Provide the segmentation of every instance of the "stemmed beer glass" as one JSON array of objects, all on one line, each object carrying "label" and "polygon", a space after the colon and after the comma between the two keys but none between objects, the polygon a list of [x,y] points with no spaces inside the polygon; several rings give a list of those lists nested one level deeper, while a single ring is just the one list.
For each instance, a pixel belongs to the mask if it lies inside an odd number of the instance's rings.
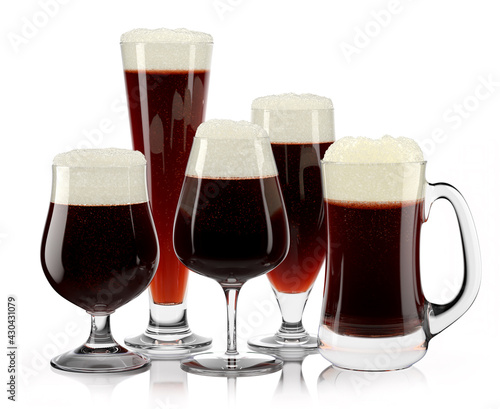
[{"label": "stemmed beer glass", "polygon": [[116,372],[136,369],[149,365],[149,359],[126,349],[114,341],[110,328],[110,314],[143,292],[149,284],[156,270],[159,255],[155,230],[149,206],[145,180],[146,161],[142,153],[119,149],[98,149],[94,150],[78,150],[58,155],[54,158],[52,196],[42,242],[41,255],[42,266],[47,279],[56,292],[91,315],[92,321],[90,336],[84,345],[52,359],[51,364],[58,369],[75,372]]},{"label": "stemmed beer glass", "polygon": [[310,94],[299,95],[290,93],[256,98],[252,104],[252,122],[262,126],[268,132],[278,171],[290,228],[290,249],[284,261],[267,275],[277,299],[282,315],[282,323],[277,333],[254,337],[249,340],[248,344],[251,349],[276,353],[283,357],[297,357],[317,352],[317,338],[307,333],[302,323],[302,315],[310,292],[325,260],[327,242],[320,162],[326,150],[334,140],[333,104],[329,98]]},{"label": "stemmed beer glass", "polygon": [[188,324],[186,305],[186,292],[189,272],[188,268],[181,264],[175,255],[172,242],[172,233],[176,207],[192,142],[198,125],[204,120],[208,89],[212,48],[212,37],[208,34],[181,29],[174,30],[164,29],[136,29],[123,34],[121,38],[121,47],[131,125],[133,147],[145,154],[148,164],[147,173],[152,212],[157,231],[161,255],[157,272],[150,286],[150,313],[148,325],[144,333],[125,339],[125,344],[149,354],[174,356],[204,350],[210,347],[211,339],[192,332]]},{"label": "stemmed beer glass", "polygon": [[174,227],[174,248],[181,262],[197,273],[214,279],[221,285],[226,296],[228,328],[227,349],[225,354],[203,353],[181,362],[182,368],[189,372],[215,376],[252,375],[273,372],[282,368],[282,361],[271,356],[255,353],[239,354],[236,345],[236,307],[239,291],[246,281],[273,269],[285,258],[289,244],[288,226],[276,169],[268,136],[261,127],[244,121],[213,120],[204,123],[198,128],[186,170],[183,188],[180,197]]}]

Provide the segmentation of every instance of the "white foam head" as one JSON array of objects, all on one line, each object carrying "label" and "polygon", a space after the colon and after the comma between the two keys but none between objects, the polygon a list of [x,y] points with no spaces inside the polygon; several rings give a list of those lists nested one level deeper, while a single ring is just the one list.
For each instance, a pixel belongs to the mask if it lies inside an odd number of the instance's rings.
[{"label": "white foam head", "polygon": [[287,93],[278,95],[271,95],[255,99],[252,104],[252,122],[261,125],[269,134],[272,143],[306,143],[331,142],[335,141],[334,130],[333,107],[332,99],[312,94],[301,94]]},{"label": "white foam head", "polygon": [[121,39],[121,45],[124,70],[173,71],[200,70],[210,70],[213,40],[210,34],[184,29],[176,29],[172,30],[167,28],[151,29],[138,28],[122,34]]},{"label": "white foam head", "polygon": [[146,159],[141,152],[123,149],[109,148],[107,149],[96,149],[74,150],[56,155],[53,162],[53,184],[51,201],[58,204],[73,205],[113,205],[142,203],[148,200],[146,185],[145,171]]},{"label": "white foam head", "polygon": [[329,98],[308,93],[302,94],[287,93],[283,94],[265,96],[254,99],[252,103],[252,109],[286,110],[322,109],[333,109],[333,103]]},{"label": "white foam head", "polygon": [[194,140],[186,170],[186,175],[201,178],[233,179],[238,178],[256,178],[276,176],[277,170],[272,151],[269,138],[265,130],[259,126],[246,121],[218,120],[209,120],[198,127]]},{"label": "white foam head", "polygon": [[363,202],[396,202],[415,201],[424,198],[425,166],[423,154],[417,143],[411,139],[402,137],[396,138],[387,135],[377,140],[361,137],[345,137],[331,145],[325,154],[322,166],[325,197],[329,200],[338,201]]}]

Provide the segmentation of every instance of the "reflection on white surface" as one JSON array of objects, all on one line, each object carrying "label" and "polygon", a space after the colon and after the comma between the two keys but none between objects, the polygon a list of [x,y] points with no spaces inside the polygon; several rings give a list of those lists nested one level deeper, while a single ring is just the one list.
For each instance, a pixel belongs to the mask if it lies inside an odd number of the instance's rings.
[{"label": "reflection on white surface", "polygon": [[151,365],[150,374],[149,401],[149,409],[178,408],[187,408],[189,403],[188,394],[187,373],[180,368],[180,360],[153,360]]},{"label": "reflection on white surface", "polygon": [[395,371],[377,372],[355,371],[340,369],[330,366],[319,375],[317,384],[318,390],[318,398],[320,402],[330,401],[333,397],[337,398],[345,396],[350,397],[370,398],[382,396],[390,396],[395,394],[396,391],[399,396],[418,390],[426,390],[427,384],[425,375],[415,367],[407,369]]},{"label": "reflection on white surface", "polygon": [[303,405],[311,400],[311,397],[303,376],[302,369],[303,358],[296,360],[285,360],[280,379],[273,397],[273,406],[279,406],[286,402],[286,407],[303,407]]},{"label": "reflection on white surface", "polygon": [[229,409],[238,407],[237,406],[236,395],[236,386],[237,378],[235,377],[228,377],[227,380],[227,397],[228,407]]},{"label": "reflection on white surface", "polygon": [[51,367],[52,372],[58,375],[65,376],[78,382],[85,385],[88,389],[90,394],[93,406],[96,407],[104,406],[107,404],[111,404],[113,391],[118,384],[132,376],[142,373],[148,370],[148,367],[139,369],[134,371],[130,371],[119,373],[77,373],[62,371]]}]

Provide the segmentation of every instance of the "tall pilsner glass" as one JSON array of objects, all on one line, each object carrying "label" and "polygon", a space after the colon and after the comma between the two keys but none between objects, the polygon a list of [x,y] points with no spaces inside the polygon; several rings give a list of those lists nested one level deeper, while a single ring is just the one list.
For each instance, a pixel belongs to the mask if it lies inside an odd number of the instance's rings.
[{"label": "tall pilsner glass", "polygon": [[144,152],[148,162],[147,175],[149,194],[160,246],[160,261],[157,273],[150,286],[150,319],[145,333],[125,340],[125,344],[152,354],[181,355],[195,350],[200,351],[210,347],[211,339],[192,333],[187,322],[185,297],[189,270],[179,262],[174,252],[172,241],[173,222],[186,166],[196,129],[204,121],[212,48],[212,37],[207,34],[180,29],[176,30],[160,29],[156,30],[136,29],[121,35],[121,45],[134,149]]},{"label": "tall pilsner glass", "polygon": [[248,343],[251,348],[256,350],[271,351],[287,357],[317,352],[317,338],[308,334],[302,324],[302,314],[310,292],[325,260],[327,244],[320,162],[326,150],[334,140],[333,104],[329,98],[308,94],[283,94],[257,98],[252,105],[252,121],[262,126],[269,134],[285,203],[290,227],[290,249],[286,258],[279,266],[267,274],[277,299],[282,315],[282,323],[277,333],[251,338]]}]

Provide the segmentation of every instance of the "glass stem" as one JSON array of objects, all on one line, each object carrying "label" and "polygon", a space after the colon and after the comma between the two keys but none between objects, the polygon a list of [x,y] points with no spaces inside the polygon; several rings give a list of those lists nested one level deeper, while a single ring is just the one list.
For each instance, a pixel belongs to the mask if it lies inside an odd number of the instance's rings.
[{"label": "glass stem", "polygon": [[275,290],[275,294],[282,314],[282,323],[277,335],[284,339],[297,339],[308,336],[302,324],[302,316],[310,291],[302,293],[288,294],[290,293],[281,293]]},{"label": "glass stem", "polygon": [[238,355],[237,348],[236,323],[236,319],[237,299],[239,294],[240,288],[238,287],[223,287],[224,292],[226,297],[227,309],[227,326],[228,330],[227,337],[227,346],[226,355]]},{"label": "glass stem", "polygon": [[192,333],[188,324],[186,308],[186,304],[184,301],[180,304],[173,304],[169,305],[155,304],[150,292],[150,317],[146,333],[153,336],[160,335],[167,335],[186,336]]},{"label": "glass stem", "polygon": [[110,320],[110,315],[106,315],[100,316],[91,315],[91,331],[88,339],[86,343],[87,346],[93,348],[105,348],[116,344],[116,342],[113,338],[111,333]]}]

